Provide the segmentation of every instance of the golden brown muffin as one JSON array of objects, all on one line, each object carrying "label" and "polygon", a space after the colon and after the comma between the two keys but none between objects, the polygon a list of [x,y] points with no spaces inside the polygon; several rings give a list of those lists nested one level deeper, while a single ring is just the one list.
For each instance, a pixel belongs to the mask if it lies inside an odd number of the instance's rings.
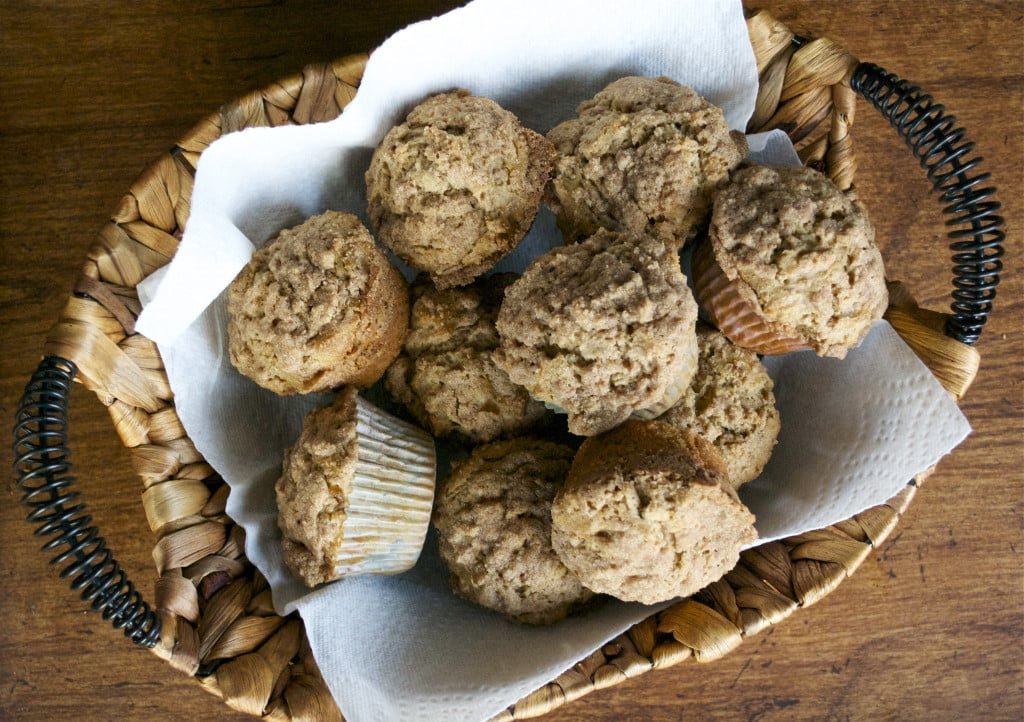
[{"label": "golden brown muffin", "polygon": [[780,428],[780,417],[775,405],[772,379],[756,354],[733,344],[720,332],[699,323],[697,329],[699,352],[698,369],[690,385],[676,404],[658,418],[677,427],[691,432],[712,444],[722,456],[731,485],[735,489],[758,476],[771,456]]},{"label": "golden brown muffin", "polygon": [[510,252],[526,234],[536,216],[555,152],[544,136],[522,127],[516,117],[489,99],[471,95],[468,91],[459,90],[432,96],[412,110],[403,123],[390,130],[374,152],[366,177],[369,217],[379,240],[409,265],[427,272],[438,288],[466,285]]},{"label": "golden brown muffin", "polygon": [[866,336],[872,324],[882,316],[888,301],[882,257],[874,242],[874,229],[862,204],[849,198],[823,174],[809,168],[774,168],[753,165],[736,173],[734,179],[715,196],[708,242],[699,244],[694,254],[694,276],[698,297],[716,326],[735,343],[760,353],[773,354],[810,347],[819,355],[842,358]]},{"label": "golden brown muffin", "polygon": [[577,241],[593,234],[599,228],[651,233],[677,249],[706,222],[713,190],[723,186],[731,172],[746,157],[747,147],[743,134],[731,134],[722,112],[691,89],[666,78],[627,77],[616,80],[577,108],[577,117],[553,128],[547,136],[558,152],[546,202],[555,211],[560,229],[568,241]]},{"label": "golden brown muffin", "polygon": [[414,566],[422,549],[433,503],[435,476],[435,453],[433,440],[424,431],[390,416],[358,397],[355,388],[346,386],[333,403],[307,414],[300,437],[285,453],[281,475],[275,486],[285,564],[310,587],[348,575],[400,573]]},{"label": "golden brown muffin", "polygon": [[409,305],[407,284],[355,215],[337,212],[326,212],[282,233],[255,252],[252,258],[230,285],[228,295],[228,332],[230,360],[237,370],[262,386],[281,395],[327,391],[345,384],[366,387],[377,381],[400,350],[407,326]]},{"label": "golden brown muffin", "polygon": [[550,545],[550,507],[553,496],[563,483],[574,453],[570,447],[541,440],[523,437],[478,446],[466,460],[457,463],[439,493],[434,520],[439,536],[440,552],[450,572],[450,581],[455,592],[468,600],[498,612],[512,620],[532,624],[548,624],[563,618],[593,596],[564,566]]},{"label": "golden brown muffin", "polygon": [[611,432],[587,439],[578,450],[565,484],[552,503],[552,545],[561,560],[588,589],[624,600],[651,604],[691,594],[720,578],[735,566],[742,546],[755,541],[754,518],[729,485],[720,455],[707,443],[664,422],[630,419]]},{"label": "golden brown muffin", "polygon": [[567,412],[569,429],[573,434],[592,435],[611,429],[632,414],[657,406],[660,414],[682,393],[695,371],[697,356],[695,329],[697,310],[674,248],[651,236],[602,230],[582,243],[555,248],[535,260],[507,291],[496,324],[502,342],[494,361],[535,397]]},{"label": "golden brown muffin", "polygon": [[414,284],[410,328],[403,351],[387,371],[384,384],[394,398],[403,403],[416,419],[436,436],[461,438],[478,443],[525,432],[552,415],[541,403],[531,398],[526,390],[513,382],[493,361],[492,354],[499,344],[494,324],[506,287],[516,278],[513,274],[494,274],[477,280],[469,286],[440,290],[422,277]]}]

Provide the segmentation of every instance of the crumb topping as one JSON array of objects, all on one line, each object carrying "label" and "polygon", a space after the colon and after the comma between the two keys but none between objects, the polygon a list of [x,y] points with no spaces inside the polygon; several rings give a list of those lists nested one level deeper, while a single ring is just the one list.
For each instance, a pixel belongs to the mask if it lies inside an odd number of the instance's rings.
[{"label": "crumb topping", "polygon": [[448,566],[455,591],[463,597],[524,623],[543,624],[558,620],[592,596],[557,558],[550,541],[550,504],[569,469],[574,451],[569,447],[537,439],[522,437],[478,446],[469,458],[455,465],[438,498],[435,520],[442,557]]},{"label": "crumb topping", "polygon": [[405,122],[391,129],[375,151],[366,175],[369,215],[380,240],[411,266],[428,272],[441,289],[468,283],[512,250],[533,223],[554,157],[553,147],[540,135],[521,126],[515,116],[490,100],[461,90],[432,96],[411,111]]},{"label": "crumb topping", "polygon": [[716,259],[728,278],[741,280],[741,292],[766,318],[807,339],[818,353],[842,358],[848,349],[856,345],[885,310],[887,298],[882,257],[874,242],[874,229],[862,205],[846,197],[831,181],[813,169],[752,166],[739,171],[731,184],[716,194],[710,233]]},{"label": "crumb topping", "polygon": [[730,173],[746,156],[746,144],[731,135],[722,112],[691,89],[666,78],[625,77],[616,81],[577,108],[577,117],[553,128],[547,136],[558,152],[547,202],[555,211],[564,235],[574,241],[591,235],[599,228],[651,233],[679,248],[706,220],[713,190],[727,182]]},{"label": "crumb topping", "polygon": [[571,432],[588,436],[612,428],[637,410],[657,402],[684,371],[696,345],[694,328],[697,310],[674,250],[652,237],[601,231],[583,243],[556,248],[534,261],[507,292],[496,324],[502,343],[494,358],[514,382],[523,385],[535,396],[567,411]]}]

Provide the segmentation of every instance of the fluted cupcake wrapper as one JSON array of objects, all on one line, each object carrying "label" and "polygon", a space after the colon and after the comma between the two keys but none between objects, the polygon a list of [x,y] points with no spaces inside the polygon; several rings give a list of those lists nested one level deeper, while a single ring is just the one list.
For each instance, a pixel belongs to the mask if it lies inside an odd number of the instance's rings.
[{"label": "fluted cupcake wrapper", "polygon": [[734,344],[763,355],[778,355],[812,348],[805,338],[793,335],[766,320],[740,292],[740,281],[728,277],[715,257],[710,241],[705,240],[694,249],[692,260],[692,272],[695,294],[699,305],[708,315],[712,323]]},{"label": "fluted cupcake wrapper", "polygon": [[356,397],[357,428],[357,463],[348,498],[343,540],[334,559],[337,575],[362,574],[396,574],[412,568],[419,558],[429,525],[435,490],[436,466],[435,446],[432,437],[421,429],[385,413],[360,397]]},{"label": "fluted cupcake wrapper", "polygon": [[548,409],[558,414],[566,415],[567,411],[563,407],[542,399],[537,399]]}]

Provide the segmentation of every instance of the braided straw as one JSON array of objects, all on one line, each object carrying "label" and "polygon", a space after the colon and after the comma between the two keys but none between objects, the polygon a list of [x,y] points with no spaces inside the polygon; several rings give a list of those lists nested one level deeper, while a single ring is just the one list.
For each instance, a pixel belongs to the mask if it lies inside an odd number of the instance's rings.
[{"label": "braided straw", "polygon": [[[156,346],[132,330],[140,307],[134,287],[146,276],[172,259],[189,212],[195,167],[203,150],[220,135],[242,128],[319,122],[335,118],[354,95],[368,56],[358,55],[314,67],[232,102],[204,120],[140,175],[97,237],[75,289],[48,338],[45,352],[71,360],[80,368],[79,378],[105,405],[143,483],[142,505],[156,538],[154,558],[159,576],[155,586],[155,606],[162,616],[163,632],[155,652],[234,708],[270,720],[339,720],[341,716],[318,670],[298,617],[284,619],[274,614],[267,583],[243,554],[243,531],[224,514],[228,487],[195,449],[176,414],[171,390]],[[640,623],[496,717],[500,721],[536,717],[596,689],[689,659],[708,661],[728,653],[743,640],[827,595],[846,579],[895,526],[917,488],[914,480],[894,499],[835,526],[751,549],[726,577],[697,594]],[[804,162],[826,171],[843,190],[852,193],[855,168],[851,136],[855,96],[848,83],[857,59],[835,43],[824,39],[794,44],[792,32],[763,11],[747,19],[762,84],[750,131],[783,128],[793,139]],[[965,392],[979,364],[976,351],[942,334],[943,315],[919,310],[902,288],[894,287],[889,319],[955,398]]]}]

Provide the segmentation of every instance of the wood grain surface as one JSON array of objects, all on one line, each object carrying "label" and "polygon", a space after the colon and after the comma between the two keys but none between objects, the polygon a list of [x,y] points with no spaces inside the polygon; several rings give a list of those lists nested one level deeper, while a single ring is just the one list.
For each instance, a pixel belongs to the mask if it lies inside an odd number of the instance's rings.
[{"label": "wood grain surface", "polygon": [[[1024,409],[1020,230],[1024,225],[1024,99],[1024,3],[935,0],[756,1],[796,31],[833,37],[862,59],[874,61],[928,89],[966,127],[1000,192],[1008,237],[1004,279],[993,316],[979,343],[982,370],[962,406],[975,431],[924,484],[895,533],[835,593],[753,638],[722,660],[704,666],[689,661],[586,696],[548,715],[549,720],[899,720],[1024,719],[1022,472],[1024,465]],[[274,1],[142,0],[136,3],[9,0],[0,4],[0,283],[0,410],[10,424],[19,397],[97,232],[137,174],[195,123],[222,103],[316,62],[372,48],[404,24],[445,11],[457,3],[425,0]],[[6,483],[0,508],[0,720],[248,720],[149,652],[136,649],[70,592],[39,552],[13,482]],[[904,280],[925,307],[948,309],[949,278],[945,232],[937,204],[920,169],[882,119],[862,103],[854,127],[859,161],[858,188],[876,223],[890,276]],[[155,578],[152,541],[140,503],[141,488],[103,406],[80,386],[72,402],[72,459],[91,514],[132,579],[149,595]]]}]

